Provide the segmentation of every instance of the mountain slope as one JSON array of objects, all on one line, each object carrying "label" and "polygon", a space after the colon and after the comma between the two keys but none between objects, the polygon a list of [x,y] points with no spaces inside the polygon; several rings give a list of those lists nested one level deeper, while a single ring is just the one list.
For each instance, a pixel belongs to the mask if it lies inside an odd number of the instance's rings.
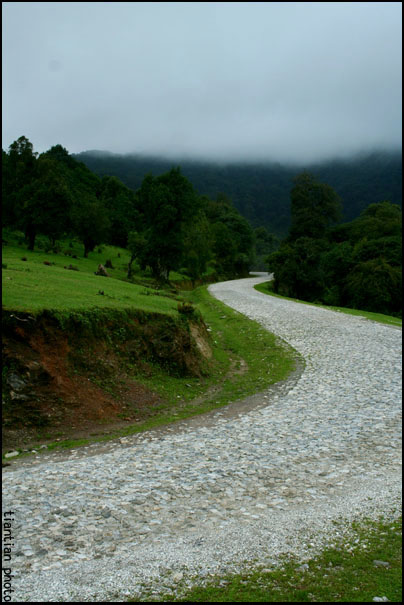
[{"label": "mountain slope", "polygon": [[132,155],[122,155],[96,151],[87,151],[73,156],[85,164],[98,175],[115,175],[129,187],[136,190],[148,172],[156,176],[167,171],[173,166],[181,166],[182,173],[188,178],[199,193],[215,198],[218,193],[224,193],[231,198],[235,206],[250,222],[254,227],[263,225],[276,234],[282,236],[288,232],[290,217],[290,190],[293,185],[293,178],[303,170],[311,171],[317,179],[332,186],[343,200],[344,221],[349,221],[359,215],[369,204],[387,200],[401,205],[402,176],[402,152],[374,152],[343,160],[337,160],[306,166],[283,166],[279,164],[254,164],[248,163],[220,164],[184,159],[173,159]]}]

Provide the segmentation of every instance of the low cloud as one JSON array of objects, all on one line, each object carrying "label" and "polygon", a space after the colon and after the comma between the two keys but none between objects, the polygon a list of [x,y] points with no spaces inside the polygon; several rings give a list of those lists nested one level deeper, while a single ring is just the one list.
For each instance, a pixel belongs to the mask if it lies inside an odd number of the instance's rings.
[{"label": "low cloud", "polygon": [[72,152],[94,149],[225,160],[313,161],[375,148],[401,148],[401,2],[253,3],[32,3],[4,2],[3,7],[3,149],[24,133],[40,152],[59,142]]}]

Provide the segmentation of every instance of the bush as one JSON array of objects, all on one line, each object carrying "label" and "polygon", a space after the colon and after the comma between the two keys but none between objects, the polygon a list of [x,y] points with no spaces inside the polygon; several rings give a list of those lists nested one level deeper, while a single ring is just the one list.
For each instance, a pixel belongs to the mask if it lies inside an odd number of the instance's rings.
[{"label": "bush", "polygon": [[178,303],[177,308],[179,313],[182,315],[189,317],[196,317],[197,313],[196,310],[192,304],[185,302],[183,303]]}]

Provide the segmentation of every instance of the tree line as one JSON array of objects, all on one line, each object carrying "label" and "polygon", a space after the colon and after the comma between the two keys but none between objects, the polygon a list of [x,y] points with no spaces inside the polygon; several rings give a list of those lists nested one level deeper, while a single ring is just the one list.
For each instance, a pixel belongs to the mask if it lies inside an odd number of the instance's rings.
[{"label": "tree line", "polygon": [[84,257],[102,243],[128,248],[131,255],[127,273],[130,279],[134,261],[143,269],[149,269],[158,281],[168,280],[170,271],[180,271],[196,281],[210,269],[218,279],[246,276],[251,268],[274,272],[274,292],[295,298],[332,305],[356,308],[401,316],[401,248],[402,216],[400,207],[388,201],[370,204],[351,222],[341,223],[342,211],[341,200],[333,188],[316,180],[310,173],[304,172],[295,177],[290,194],[291,223],[288,235],[281,242],[263,226],[254,229],[222,192],[214,198],[199,194],[177,166],[158,176],[147,173],[136,191],[126,186],[115,176],[97,176],[83,163],[75,159],[60,144],[39,155],[34,152],[32,143],[23,136],[10,145],[8,152],[2,151],[3,226],[24,232],[28,248],[34,250],[37,235],[47,236],[52,247],[62,238],[73,237],[82,242]]},{"label": "tree line", "polygon": [[282,241],[278,250],[270,255],[267,260],[269,271],[274,273],[273,289],[276,293],[306,301],[383,313],[401,317],[402,299],[402,213],[399,205],[386,201],[371,204],[361,212],[360,216],[350,222],[338,223],[341,216],[341,199],[329,185],[317,182],[311,174],[304,172],[296,177],[291,192],[291,224],[288,236]]},{"label": "tree line", "polygon": [[[254,228],[262,226],[282,239],[287,236],[290,225],[290,193],[293,178],[305,169],[321,182],[328,183],[335,190],[342,200],[342,221],[350,221],[359,216],[361,211],[371,204],[387,199],[394,203],[401,204],[402,194],[402,151],[389,151],[385,150],[366,153],[344,159],[337,159],[325,161],[315,164],[301,165],[279,164],[269,160],[260,163],[248,162],[234,162],[222,163],[182,158],[180,163],[182,172],[191,182],[198,193],[214,197],[219,192],[223,192],[231,198],[233,204]],[[73,156],[78,160],[83,162],[99,176],[110,174],[117,176],[124,184],[135,190],[139,187],[146,173],[160,174],[165,172],[172,166],[172,159],[130,154],[116,154],[105,152],[87,151]]]},{"label": "tree line", "polygon": [[53,246],[63,237],[76,237],[82,242],[85,257],[101,242],[126,248],[132,253],[128,269],[129,278],[135,259],[142,269],[149,268],[156,279],[161,281],[168,280],[170,271],[182,270],[193,280],[200,278],[210,266],[218,277],[246,276],[256,259],[256,242],[261,258],[275,247],[274,238],[264,229],[258,229],[256,234],[245,218],[234,208],[230,199],[225,194],[218,194],[215,199],[196,193],[191,183],[183,176],[178,166],[159,176],[146,175],[136,192],[129,188],[114,176],[99,177],[83,164],[72,157],[62,145],[56,145],[40,155],[34,152],[32,143],[23,135],[9,146],[8,152],[2,151],[3,226],[23,231],[29,249],[34,251],[37,235],[46,235]]}]

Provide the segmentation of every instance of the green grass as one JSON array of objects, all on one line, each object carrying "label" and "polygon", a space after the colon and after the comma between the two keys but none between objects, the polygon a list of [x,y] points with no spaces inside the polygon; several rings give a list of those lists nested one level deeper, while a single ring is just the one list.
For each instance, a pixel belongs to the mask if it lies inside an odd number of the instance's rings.
[{"label": "green grass", "polygon": [[310,305],[317,306],[331,310],[357,316],[360,316],[372,321],[395,326],[402,326],[402,319],[397,317],[385,315],[383,314],[348,308],[325,305],[320,304],[287,297],[274,293],[272,289],[273,282],[269,281],[253,286],[256,290],[262,293],[292,301]]},{"label": "green grass", "polygon": [[[278,567],[268,569],[255,563],[245,564],[246,572],[215,577],[203,585],[195,578],[195,583],[192,589],[179,586],[172,593],[155,597],[146,594],[142,601],[179,602],[350,602],[372,602],[374,597],[385,597],[392,602],[402,602],[402,526],[401,517],[395,521],[381,519],[377,521],[365,520],[351,524],[348,535],[345,531],[345,537],[304,563],[309,567],[302,566],[302,562],[291,556],[285,557]],[[373,561],[381,561],[389,565],[377,566]]]},{"label": "green grass", "polygon": [[[125,281],[126,267],[129,257],[126,251],[107,246],[101,255],[97,251],[90,253],[88,259],[66,257],[62,254],[46,253],[40,250],[31,252],[11,243],[3,248],[3,262],[8,266],[3,271],[3,307],[10,311],[39,312],[46,308],[65,315],[100,308],[115,310],[132,308],[178,316],[178,299],[192,303],[201,314],[209,329],[209,340],[212,353],[209,374],[201,378],[176,378],[156,366],[149,375],[141,374],[136,367],[127,368],[133,378],[161,396],[165,401],[149,418],[118,431],[86,440],[69,439],[49,444],[48,449],[55,447],[74,447],[93,441],[99,441],[143,431],[206,412],[264,390],[269,386],[286,378],[296,367],[297,353],[263,328],[210,296],[205,286],[189,291],[183,291],[177,297],[170,291],[158,290]],[[99,263],[109,258],[116,269],[110,271],[111,279],[93,275]],[[62,267],[70,263],[78,267],[79,271],[66,270]],[[137,275],[146,284],[152,282],[143,275]],[[78,256],[80,251],[78,247],[69,249]],[[45,260],[55,263],[50,266],[43,264]],[[97,294],[102,289],[105,295]]]},{"label": "green grass", "polygon": [[[94,275],[100,261],[96,252],[90,254],[88,259],[82,258],[72,259],[59,254],[47,254],[41,251],[28,251],[15,246],[6,246],[3,250],[3,261],[8,267],[2,271],[3,301],[3,308],[16,311],[38,312],[44,309],[61,310],[86,310],[94,308],[135,308],[172,315],[177,314],[177,302],[168,296],[163,296],[153,289],[123,281],[126,274],[124,269],[127,259],[123,250],[121,258],[116,257],[118,249],[113,249],[114,255],[111,261],[116,270],[108,268],[111,278]],[[77,267],[78,271],[63,269],[70,264]],[[101,256],[111,258],[111,249]],[[53,263],[49,266],[44,264],[44,260]],[[28,259],[23,262],[22,257]]]},{"label": "green grass", "polygon": [[[88,439],[64,439],[48,444],[48,449],[39,451],[40,443],[33,448],[42,453],[53,449],[78,447],[95,441],[100,442],[141,432],[182,420],[214,410],[235,401],[264,390],[271,385],[287,378],[295,368],[297,358],[302,365],[304,363],[293,349],[262,328],[259,324],[248,319],[210,296],[205,285],[185,294],[188,300],[193,302],[202,315],[210,330],[212,352],[214,361],[208,376],[201,378],[177,378],[164,372],[160,367],[155,366],[151,375],[144,376],[133,368],[133,378],[161,396],[165,401],[153,413],[151,417],[133,425]],[[234,373],[239,367],[242,361],[246,370],[240,374]]]}]

